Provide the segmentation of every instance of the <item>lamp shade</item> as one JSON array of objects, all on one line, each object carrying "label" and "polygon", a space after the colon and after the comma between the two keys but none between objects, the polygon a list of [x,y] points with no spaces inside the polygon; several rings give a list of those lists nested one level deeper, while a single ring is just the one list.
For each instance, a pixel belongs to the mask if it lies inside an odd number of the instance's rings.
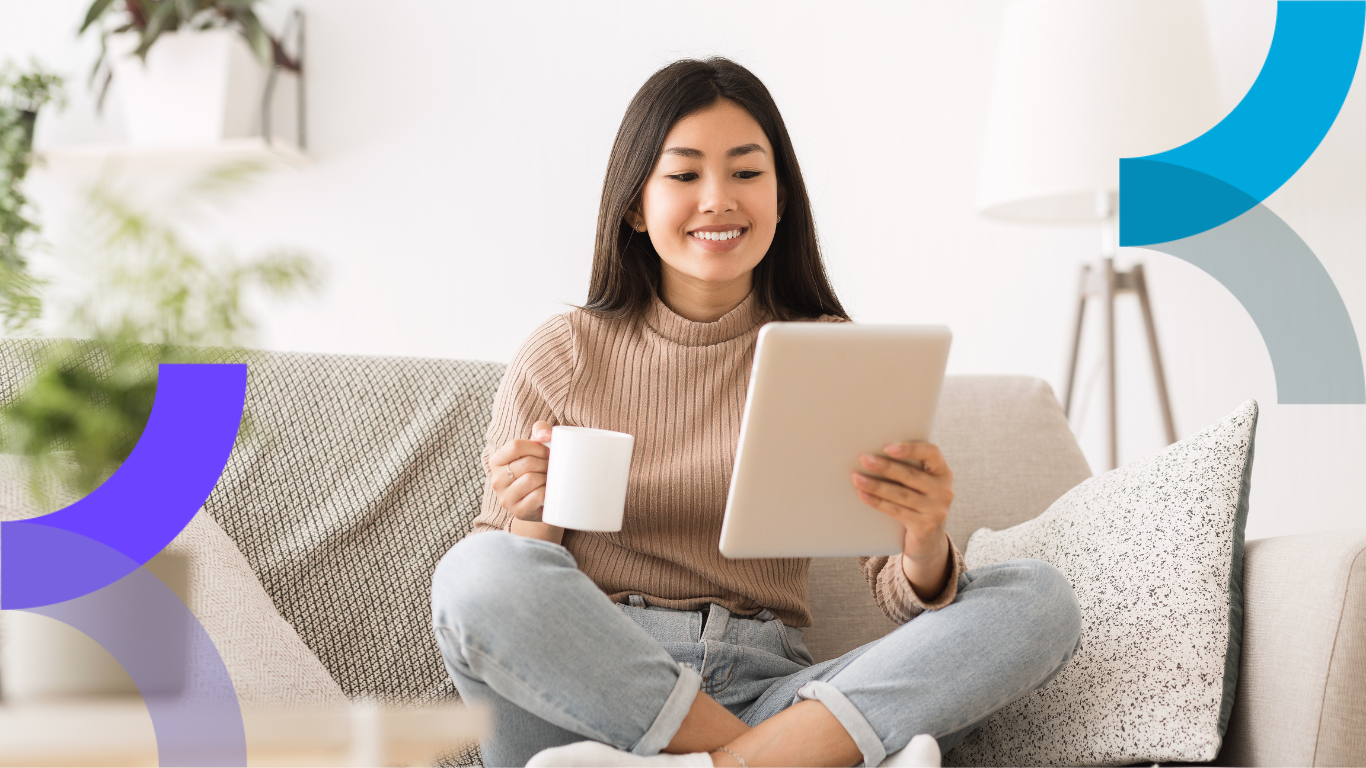
[{"label": "lamp shade", "polygon": [[1117,210],[1118,158],[1153,154],[1184,144],[1213,127],[1222,116],[1203,10],[1198,0],[1017,0],[1005,12],[991,101],[978,204],[980,212],[998,218],[1051,223],[1097,222]]}]

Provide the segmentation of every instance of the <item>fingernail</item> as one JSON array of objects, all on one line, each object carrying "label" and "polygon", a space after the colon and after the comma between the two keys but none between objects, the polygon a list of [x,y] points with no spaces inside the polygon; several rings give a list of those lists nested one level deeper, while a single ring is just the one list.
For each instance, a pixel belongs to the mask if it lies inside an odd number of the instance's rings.
[{"label": "fingernail", "polygon": [[854,482],[861,487],[864,487],[870,484],[870,479],[865,476],[861,475],[855,475]]},{"label": "fingernail", "polygon": [[879,462],[875,457],[865,454],[860,456],[860,462],[866,467],[873,469],[877,468],[879,466]]},{"label": "fingernail", "polygon": [[895,444],[891,444],[885,447],[885,451],[889,454],[894,455],[904,455],[906,452],[906,447],[902,444],[899,443]]}]

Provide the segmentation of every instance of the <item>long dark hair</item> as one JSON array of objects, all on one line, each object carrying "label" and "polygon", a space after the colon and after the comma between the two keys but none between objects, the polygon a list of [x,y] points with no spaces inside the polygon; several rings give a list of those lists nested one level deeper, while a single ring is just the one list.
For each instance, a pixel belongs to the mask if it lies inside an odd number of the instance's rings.
[{"label": "long dark hair", "polygon": [[725,98],[743,107],[758,122],[773,150],[777,181],[785,192],[785,207],[769,250],[753,271],[753,287],[759,307],[778,319],[789,320],[831,315],[849,319],[828,281],[819,249],[810,203],[790,139],[775,102],[762,82],[746,68],[723,57],[679,60],[657,71],[644,83],[628,106],[612,147],[601,197],[589,294],[584,309],[609,317],[632,317],[645,308],[659,289],[662,271],[660,258],[647,236],[635,232],[624,216],[638,205],[647,179],[655,166],[667,134],[678,121]]}]

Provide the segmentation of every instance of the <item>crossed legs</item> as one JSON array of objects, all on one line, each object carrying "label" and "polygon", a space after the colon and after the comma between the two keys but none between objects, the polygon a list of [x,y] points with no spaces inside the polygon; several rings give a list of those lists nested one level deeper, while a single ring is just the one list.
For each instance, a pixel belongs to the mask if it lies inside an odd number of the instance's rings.
[{"label": "crossed legs", "polygon": [[876,765],[919,733],[934,734],[945,752],[992,712],[1051,679],[1072,657],[1081,621],[1069,584],[1056,570],[1038,561],[1013,561],[961,576],[959,598],[949,607],[924,614],[876,642],[788,677],[773,686],[739,717],[700,691],[701,677],[692,667],[675,662],[653,637],[623,614],[576,566],[570,553],[559,545],[501,533],[485,533],[463,539],[439,563],[433,582],[433,624],[445,664],[463,698],[490,708],[493,728],[482,744],[488,765],[522,765],[540,750],[590,738],[643,756],[662,752],[710,752],[716,765],[735,764],[722,745],[743,756],[749,765]]}]

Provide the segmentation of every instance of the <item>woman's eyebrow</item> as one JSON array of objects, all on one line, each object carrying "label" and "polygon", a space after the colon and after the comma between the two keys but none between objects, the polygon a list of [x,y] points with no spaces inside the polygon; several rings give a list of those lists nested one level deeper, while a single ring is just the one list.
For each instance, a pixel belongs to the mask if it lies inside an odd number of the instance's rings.
[{"label": "woman's eyebrow", "polygon": [[754,153],[766,153],[764,149],[759,145],[754,143],[734,147],[727,152],[727,157],[732,158]]},{"label": "woman's eyebrow", "polygon": [[[726,152],[726,157],[732,158],[754,153],[766,153],[763,147],[754,142],[732,148]],[[676,155],[696,159],[704,158],[704,153],[697,149],[684,147],[668,147],[663,150],[661,154],[668,155]]]}]

